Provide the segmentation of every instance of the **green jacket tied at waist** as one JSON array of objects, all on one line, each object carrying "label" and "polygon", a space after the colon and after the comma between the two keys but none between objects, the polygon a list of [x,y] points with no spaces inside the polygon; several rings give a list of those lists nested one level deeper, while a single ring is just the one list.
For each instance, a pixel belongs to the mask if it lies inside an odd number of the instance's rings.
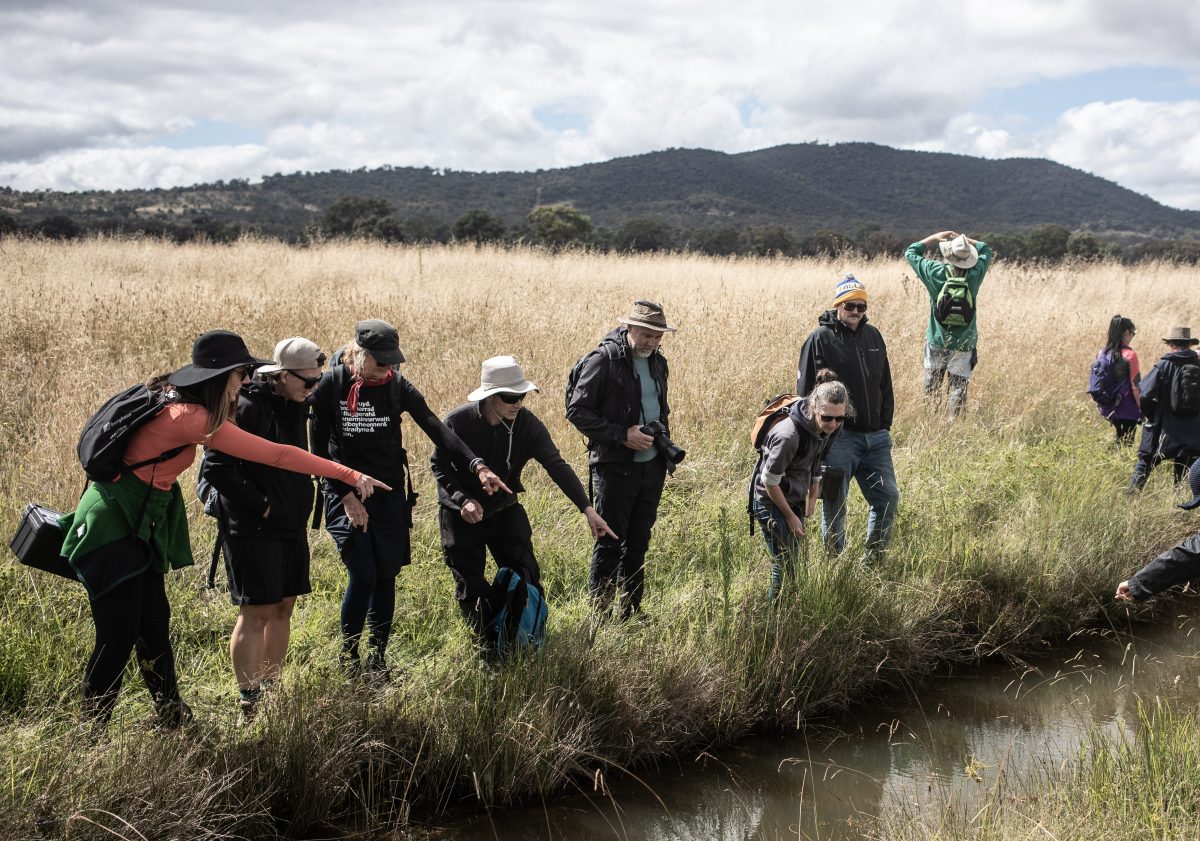
[{"label": "green jacket tied at waist", "polygon": [[[112,483],[92,483],[84,493],[75,511],[66,514],[59,520],[65,536],[62,552],[93,599],[103,595],[118,584],[150,568],[161,573],[193,564],[185,507],[180,489],[176,482],[168,492],[151,488],[129,471]],[[131,545],[128,553],[114,552],[112,544],[129,539],[144,504],[145,508],[136,536],[151,549],[148,556]],[[100,563],[94,552],[108,546],[110,550],[98,554]]]}]

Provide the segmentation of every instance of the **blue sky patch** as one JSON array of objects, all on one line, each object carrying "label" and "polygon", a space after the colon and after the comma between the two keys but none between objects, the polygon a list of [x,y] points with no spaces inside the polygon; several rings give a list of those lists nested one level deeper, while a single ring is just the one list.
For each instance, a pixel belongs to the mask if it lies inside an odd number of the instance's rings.
[{"label": "blue sky patch", "polygon": [[588,127],[591,121],[587,116],[581,113],[552,106],[535,108],[532,112],[533,117],[544,127],[552,131],[559,132],[574,131],[583,133]]},{"label": "blue sky patch", "polygon": [[767,110],[767,105],[753,96],[742,99],[738,104],[738,108],[740,120],[743,127],[749,128],[754,125],[756,114]]},{"label": "blue sky patch", "polygon": [[1065,110],[1097,101],[1108,102],[1134,98],[1146,101],[1169,102],[1200,98],[1200,86],[1190,81],[1188,74],[1176,68],[1156,67],[1125,67],[1109,69],[1062,78],[1040,79],[1015,88],[991,90],[972,111],[998,117],[1019,116],[1025,118],[1025,129],[1038,130],[1051,126]]},{"label": "blue sky patch", "polygon": [[222,121],[198,119],[188,128],[180,132],[161,139],[161,145],[171,148],[180,149],[219,146],[232,146],[246,144],[265,145],[266,137],[262,131]]}]

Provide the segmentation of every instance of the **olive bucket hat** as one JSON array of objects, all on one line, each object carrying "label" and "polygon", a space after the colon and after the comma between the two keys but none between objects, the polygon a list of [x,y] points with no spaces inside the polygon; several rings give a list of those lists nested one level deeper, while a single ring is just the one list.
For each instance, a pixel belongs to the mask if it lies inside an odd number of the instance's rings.
[{"label": "olive bucket hat", "polygon": [[644,300],[640,300],[635,302],[629,315],[618,319],[619,323],[629,326],[636,326],[660,332],[674,332],[678,329],[667,322],[663,308],[660,303]]}]

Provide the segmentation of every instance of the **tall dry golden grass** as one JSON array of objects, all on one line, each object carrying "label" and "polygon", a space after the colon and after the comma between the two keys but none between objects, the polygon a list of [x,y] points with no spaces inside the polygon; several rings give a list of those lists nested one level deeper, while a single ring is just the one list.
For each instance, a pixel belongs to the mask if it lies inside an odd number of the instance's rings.
[{"label": "tall dry golden grass", "polygon": [[[110,393],[132,382],[188,362],[191,341],[202,331],[221,327],[244,334],[253,352],[268,357],[278,338],[304,334],[329,350],[344,344],[358,318],[381,317],[398,325],[408,360],[404,372],[441,412],[459,404],[477,382],[480,360],[499,353],[514,353],[544,393],[530,405],[579,465],[579,440],[562,418],[561,394],[568,368],[640,297],[658,299],[680,331],[666,339],[676,437],[702,465],[743,441],[747,417],[771,393],[792,390],[799,347],[830,299],[834,282],[850,271],[867,284],[871,319],[887,339],[896,389],[898,430],[928,426],[919,382],[928,297],[903,260],[721,260],[691,255],[627,256],[461,247],[418,248],[340,242],[302,249],[273,242],[246,242],[230,247],[100,239],[67,244],[9,239],[0,244],[0,367],[13,373],[0,386],[0,463],[6,496],[69,500],[78,480],[72,458],[73,440],[85,417]],[[1196,269],[1165,264],[1130,267],[1113,264],[1028,268],[1007,266],[1002,259],[991,271],[979,296],[980,363],[972,383],[967,423],[997,431],[1030,424],[1094,423],[1084,394],[1088,362],[1102,342],[1108,320],[1117,311],[1134,319],[1140,331],[1135,345],[1147,369],[1163,348],[1157,338],[1175,323],[1200,325]]]}]

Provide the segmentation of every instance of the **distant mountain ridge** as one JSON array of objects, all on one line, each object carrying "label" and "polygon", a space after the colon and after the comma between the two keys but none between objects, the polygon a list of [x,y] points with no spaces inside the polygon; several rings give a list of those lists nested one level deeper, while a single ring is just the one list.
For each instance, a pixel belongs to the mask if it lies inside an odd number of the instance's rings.
[{"label": "distant mountain ridge", "polygon": [[396,216],[452,223],[471,209],[484,209],[512,226],[521,226],[534,206],[569,202],[599,226],[616,228],[629,219],[651,217],[680,228],[777,225],[801,235],[823,230],[851,232],[873,225],[906,238],[949,226],[977,233],[993,231],[1025,232],[1047,222],[1113,239],[1200,238],[1200,211],[1173,209],[1100,177],[1040,158],[991,160],[953,154],[899,150],[870,143],[817,144],[809,142],[734,154],[697,149],[673,149],[560,169],[487,173],[402,167],[266,176],[259,185],[238,181],[164,190],[94,191],[75,193],[0,191],[0,210],[24,222],[59,212],[90,225],[202,219],[235,224],[291,239],[318,221],[333,202],[347,196],[384,199],[396,208]]}]

